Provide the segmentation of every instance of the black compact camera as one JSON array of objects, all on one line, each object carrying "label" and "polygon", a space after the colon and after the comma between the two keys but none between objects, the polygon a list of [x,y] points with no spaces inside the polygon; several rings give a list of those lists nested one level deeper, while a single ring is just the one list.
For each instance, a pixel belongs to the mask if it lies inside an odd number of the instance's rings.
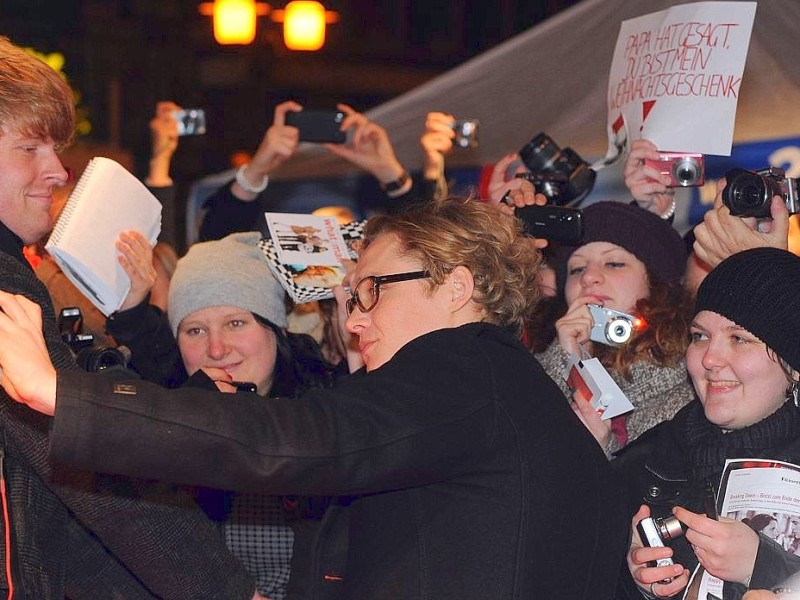
[{"label": "black compact camera", "polygon": [[785,170],[775,167],[769,167],[756,171],[751,171],[737,168],[727,171],[725,175],[727,184],[722,193],[723,202],[730,210],[732,215],[743,217],[771,218],[770,206],[772,197],[777,195],[782,197],[790,214],[800,213],[800,200],[798,196],[798,188],[797,179],[785,177]]},{"label": "black compact camera", "polygon": [[[641,520],[637,525],[637,529],[643,544],[649,547],[664,547],[668,541],[679,538],[684,535],[683,525],[673,516],[663,518],[657,518],[647,517]],[[674,564],[671,558],[667,557],[650,562],[649,566],[654,567],[668,566]]]},{"label": "black compact camera", "polygon": [[94,344],[94,335],[82,333],[82,313],[78,307],[68,307],[61,310],[57,321],[62,340],[69,346],[75,356],[76,362],[87,372],[99,372],[114,368],[119,369],[127,369],[129,357],[125,353],[122,348]]},{"label": "black compact camera", "polygon": [[[578,205],[593,189],[597,173],[571,148],[561,149],[546,133],[540,133],[518,151],[520,158],[529,171],[535,186],[535,178],[542,178],[541,193],[546,194],[550,203],[562,205]],[[550,195],[549,190],[554,190],[559,189],[559,193]]]}]

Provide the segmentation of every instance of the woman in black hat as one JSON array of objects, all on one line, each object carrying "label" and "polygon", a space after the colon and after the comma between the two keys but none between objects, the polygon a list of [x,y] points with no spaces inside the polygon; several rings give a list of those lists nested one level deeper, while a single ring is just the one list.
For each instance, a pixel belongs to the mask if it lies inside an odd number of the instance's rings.
[{"label": "woman in black hat", "polygon": [[[723,599],[739,599],[748,588],[771,589],[800,568],[800,557],[739,521],[727,519],[713,520],[705,515],[704,492],[708,484],[717,489],[726,459],[762,458],[800,464],[800,389],[800,314],[797,303],[800,293],[800,258],[783,250],[761,247],[731,256],[708,275],[698,292],[685,360],[697,397],[672,419],[649,431],[621,452],[612,464],[628,487],[631,513],[640,507],[633,519],[634,525],[646,516],[664,517],[672,514],[682,522],[687,533],[664,548],[644,548],[635,533],[628,556],[628,573],[623,579],[621,598],[657,597],[666,598],[682,594],[691,571],[700,563],[708,573],[724,581]],[[647,563],[671,555],[675,565],[651,567]]]},{"label": "woman in black hat", "polygon": [[[572,406],[609,456],[652,426],[670,418],[693,397],[683,361],[691,302],[681,283],[686,259],[685,246],[680,236],[667,221],[635,205],[607,201],[593,204],[583,210],[584,235],[580,245],[560,248],[557,257],[558,290],[567,306],[555,324],[556,338],[538,358],[547,372],[562,388],[569,399],[573,397],[563,377],[571,354],[580,358],[597,357],[636,409],[631,413],[603,421],[587,401],[575,401]],[[614,347],[591,341],[589,336],[594,322],[588,307],[589,303],[634,314],[646,323],[646,327],[636,330],[626,344]],[[541,340],[538,334],[532,333],[531,338]]]}]

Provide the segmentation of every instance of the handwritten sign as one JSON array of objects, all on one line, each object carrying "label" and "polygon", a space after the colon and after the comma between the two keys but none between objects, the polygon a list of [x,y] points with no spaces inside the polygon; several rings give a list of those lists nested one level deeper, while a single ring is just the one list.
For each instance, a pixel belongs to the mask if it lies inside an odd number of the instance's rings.
[{"label": "handwritten sign", "polygon": [[667,10],[622,22],[609,78],[608,107],[609,158],[624,155],[633,139],[644,138],[652,140],[660,150],[730,155],[736,109],[756,6],[756,2],[700,2],[676,6]]}]

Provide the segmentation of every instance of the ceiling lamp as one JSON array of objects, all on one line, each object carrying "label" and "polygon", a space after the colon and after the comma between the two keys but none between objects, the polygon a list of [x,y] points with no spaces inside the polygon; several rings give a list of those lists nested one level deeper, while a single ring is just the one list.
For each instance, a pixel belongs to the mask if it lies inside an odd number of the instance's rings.
[{"label": "ceiling lamp", "polygon": [[200,13],[209,16],[213,16],[213,28],[215,40],[222,45],[240,44],[245,45],[253,42],[256,35],[256,24],[257,16],[267,15],[270,9],[270,5],[254,0],[215,0],[211,2],[205,2],[200,5]]},{"label": "ceiling lamp", "polygon": [[209,16],[213,16],[214,37],[219,44],[250,44],[255,40],[257,17],[269,14],[272,20],[283,24],[285,46],[290,50],[315,51],[323,47],[326,35],[326,25],[338,22],[340,16],[334,11],[327,11],[321,3],[313,0],[293,0],[287,3],[284,9],[273,10],[269,4],[252,0],[215,0],[211,2],[200,3],[200,13]]}]

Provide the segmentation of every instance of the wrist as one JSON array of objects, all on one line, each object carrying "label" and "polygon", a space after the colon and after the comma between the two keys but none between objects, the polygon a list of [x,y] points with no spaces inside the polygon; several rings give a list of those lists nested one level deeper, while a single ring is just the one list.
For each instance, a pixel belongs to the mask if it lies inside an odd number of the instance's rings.
[{"label": "wrist", "polygon": [[376,178],[381,186],[389,185],[393,182],[402,177],[406,170],[399,162],[394,161],[390,164],[378,169],[373,172],[374,177]]},{"label": "wrist", "polygon": [[382,190],[391,198],[395,198],[409,192],[413,184],[411,177],[408,171],[403,170],[401,174],[394,180],[386,183],[381,183]]},{"label": "wrist", "polygon": [[269,178],[266,173],[259,172],[254,169],[249,169],[250,163],[241,166],[236,173],[236,183],[246,192],[253,194],[258,194],[264,191],[268,184]]},{"label": "wrist", "polygon": [[673,217],[677,206],[675,197],[673,196],[670,203],[664,211],[659,214],[660,217],[665,220],[670,219]]},{"label": "wrist", "polygon": [[151,187],[164,187],[172,185],[173,182],[169,175],[170,160],[159,157],[150,159],[149,165],[148,174],[145,180],[145,184]]}]

